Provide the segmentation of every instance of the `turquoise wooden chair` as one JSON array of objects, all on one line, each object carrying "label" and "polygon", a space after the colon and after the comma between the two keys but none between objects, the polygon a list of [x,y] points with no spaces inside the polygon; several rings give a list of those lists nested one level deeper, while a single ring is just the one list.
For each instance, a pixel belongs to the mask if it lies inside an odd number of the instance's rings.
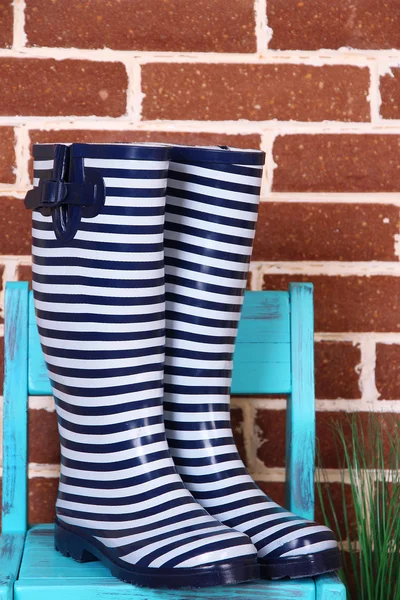
[{"label": "turquoise wooden chair", "polygon": [[[27,412],[29,395],[51,395],[51,389],[40,347],[33,306],[33,299],[26,282],[13,282],[6,285],[5,304],[5,379],[4,400],[2,534],[0,538],[0,600],[156,600],[210,600],[229,597],[238,600],[290,600],[345,600],[345,588],[335,575],[299,580],[262,581],[238,586],[176,591],[152,590],[134,587],[114,578],[100,562],[80,564],[56,552],[53,546],[53,525],[48,523],[27,528]],[[287,464],[286,503],[289,509],[311,519],[314,512],[314,478],[315,420],[313,365],[313,298],[311,284],[291,284],[288,292],[246,292],[234,361],[233,394],[257,394],[280,393],[289,395],[287,415]]]}]

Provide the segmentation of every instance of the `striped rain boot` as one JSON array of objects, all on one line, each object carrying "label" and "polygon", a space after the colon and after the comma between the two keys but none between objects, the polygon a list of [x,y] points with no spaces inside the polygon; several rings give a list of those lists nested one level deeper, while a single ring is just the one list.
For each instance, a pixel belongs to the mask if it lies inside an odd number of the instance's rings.
[{"label": "striped rain boot", "polygon": [[256,552],[248,537],[221,524],[196,503],[177,473],[166,442],[162,405],[165,332],[165,297],[163,235],[169,148],[162,146],[146,146],[73,144],[67,145],[39,145],[34,148],[35,189],[27,194],[25,205],[33,210],[33,287],[39,334],[55,397],[61,445],[61,472],[56,511],[55,545],[61,553],[82,562],[99,559],[118,577],[128,582],[151,587],[200,587],[251,580],[259,575]]},{"label": "striped rain boot", "polygon": [[221,522],[248,535],[257,548],[262,577],[271,578],[310,576],[338,569],[340,563],[337,542],[329,529],[298,517],[274,503],[258,488],[247,472],[238,454],[232,435],[229,407],[233,349],[248,271],[257,216],[262,168],[264,157],[261,152],[210,148],[175,147],[172,153],[168,181],[165,232],[165,252],[167,312],[164,412],[168,441],[178,472],[196,500]]}]

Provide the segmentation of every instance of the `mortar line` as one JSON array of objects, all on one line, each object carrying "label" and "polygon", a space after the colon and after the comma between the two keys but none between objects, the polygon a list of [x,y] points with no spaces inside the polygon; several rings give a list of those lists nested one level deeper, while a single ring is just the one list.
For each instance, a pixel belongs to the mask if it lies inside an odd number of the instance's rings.
[{"label": "mortar line", "polygon": [[263,57],[267,55],[267,50],[268,44],[272,34],[272,30],[268,26],[267,21],[266,0],[255,0],[254,8],[255,12],[255,29],[257,48],[257,54],[259,58]]},{"label": "mortar line", "polygon": [[370,105],[371,115],[371,122],[376,125],[381,125],[381,120],[379,110],[379,104],[380,106],[379,98],[380,94],[379,89],[380,89],[379,72],[379,63],[376,61],[370,65],[370,80],[369,95],[368,97]]},{"label": "mortar line", "polygon": [[273,119],[264,121],[232,120],[217,121],[209,120],[159,120],[134,122],[131,117],[125,115],[113,118],[108,117],[88,116],[77,117],[72,115],[56,116],[0,116],[0,126],[15,126],[24,125],[29,130],[36,129],[52,131],[78,129],[85,130],[158,131],[162,132],[175,131],[189,132],[230,133],[238,135],[267,134],[271,132],[271,127],[279,135],[301,135],[305,134],[328,135],[372,135],[376,134],[385,135],[400,135],[400,119],[394,120],[380,120],[379,125],[369,122],[319,121],[315,122],[297,121],[286,121]]},{"label": "mortar line", "polygon": [[27,128],[22,125],[14,128],[16,140],[15,146],[16,164],[16,180],[15,187],[20,190],[30,188],[30,182],[28,168],[30,157],[30,137]]},{"label": "mortar line", "polygon": [[[13,0],[13,40],[12,49],[9,51],[12,56],[16,54],[16,55],[25,56],[26,47],[25,49],[27,39],[25,31],[25,14],[26,4],[25,0]],[[7,56],[7,53],[4,55]],[[1,57],[1,50],[0,55]]]},{"label": "mortar line", "polygon": [[126,65],[128,76],[127,105],[127,116],[131,119],[133,124],[140,122],[141,116],[143,95],[141,89],[141,66],[137,60],[134,59],[127,62]]},{"label": "mortar line", "polygon": [[[303,50],[287,50],[265,49],[259,53],[190,52],[122,50],[106,48],[88,49],[72,47],[66,48],[39,46],[25,47],[26,37],[24,30],[24,16],[25,0],[15,0],[14,5],[18,22],[14,26],[14,35],[16,44],[10,49],[4,48],[0,50],[0,57],[15,58],[50,58],[58,60],[68,59],[96,61],[123,62],[131,58],[139,59],[142,64],[156,62],[181,63],[224,63],[235,64],[239,63],[250,64],[305,64],[311,66],[350,65],[361,67],[368,67],[372,61],[384,60],[396,67],[400,61],[400,50],[374,50],[348,49],[307,51]],[[270,37],[270,29],[267,24],[266,13],[263,17],[262,3],[265,7],[265,0],[256,0],[257,25],[261,26],[261,21],[265,24],[264,31],[258,29],[256,38],[261,40],[262,35],[267,43]]]},{"label": "mortar line", "polygon": [[264,275],[278,274],[319,276],[318,275],[335,277],[339,276],[346,277],[381,276],[400,277],[400,263],[396,261],[296,261],[252,261],[252,269],[260,268]]}]

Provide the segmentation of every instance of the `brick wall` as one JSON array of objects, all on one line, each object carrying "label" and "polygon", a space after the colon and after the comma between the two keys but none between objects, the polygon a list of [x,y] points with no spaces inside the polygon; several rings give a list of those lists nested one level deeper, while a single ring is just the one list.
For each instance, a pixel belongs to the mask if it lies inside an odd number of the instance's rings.
[{"label": "brick wall", "polygon": [[[379,410],[390,417],[400,413],[400,12],[399,0],[349,0],[333,3],[322,0],[266,0],[235,0],[58,0],[2,0],[0,14],[0,281],[30,278],[30,217],[20,202],[31,181],[31,142],[102,141],[164,141],[197,144],[230,144],[243,147],[262,147],[267,155],[261,210],[251,272],[251,289],[282,289],[292,280],[311,281],[315,284],[317,409],[318,433],[331,481],[339,481],[328,422],[332,416],[342,420],[346,412]],[[239,446],[253,475],[278,500],[283,499],[285,399],[234,398],[232,415]],[[59,457],[55,415],[50,398],[30,399],[30,522],[52,519]],[[0,353],[4,326],[0,323]]]}]

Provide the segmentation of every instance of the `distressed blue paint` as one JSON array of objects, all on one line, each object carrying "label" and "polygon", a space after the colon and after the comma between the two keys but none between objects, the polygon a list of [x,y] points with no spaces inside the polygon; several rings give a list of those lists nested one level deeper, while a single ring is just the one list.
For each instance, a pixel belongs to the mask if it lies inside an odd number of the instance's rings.
[{"label": "distressed blue paint", "polygon": [[316,600],[346,600],[346,591],[344,586],[336,574],[329,574],[315,578],[316,592]]},{"label": "distressed blue paint", "polygon": [[15,600],[22,600],[82,600],[120,600],[124,599],[137,600],[227,600],[254,600],[262,596],[263,600],[315,600],[315,586],[312,578],[301,583],[292,581],[268,582],[258,582],[236,586],[219,587],[196,590],[153,590],[135,587],[115,579],[103,565],[96,563],[79,564],[56,553],[53,548],[53,531],[47,527],[35,526],[27,535],[26,547],[16,588]]},{"label": "distressed blue paint", "polygon": [[[344,587],[335,575],[295,581],[262,581],[245,585],[185,591],[167,591],[133,587],[118,580],[99,562],[79,564],[53,550],[53,525],[35,526],[28,532],[20,571],[17,579],[26,524],[26,462],[28,371],[28,328],[29,332],[29,390],[32,395],[49,395],[51,391],[36,326],[31,293],[28,318],[28,286],[24,283],[13,283],[6,286],[6,304],[5,349],[6,369],[4,418],[3,529],[22,532],[18,535],[0,537],[0,600],[125,600],[215,600],[229,598],[233,600],[254,600],[261,596],[265,600],[345,600]],[[312,287],[308,284],[291,284],[289,292],[246,292],[234,361],[234,392],[246,394],[291,393],[287,415],[287,431],[288,499],[290,508],[305,516],[313,517],[314,432],[315,422],[313,368],[313,318]],[[15,579],[14,597],[11,590]]]},{"label": "distressed blue paint", "polygon": [[3,533],[0,537],[0,600],[12,600],[13,598],[14,586],[20,565],[25,539],[25,534],[21,533],[7,534]]},{"label": "distressed blue paint", "polygon": [[29,345],[28,368],[28,387],[30,395],[52,395],[52,391],[45,362],[43,353],[41,349],[39,336],[36,321],[33,296],[33,292],[29,292],[29,329],[28,333]]},{"label": "distressed blue paint", "polygon": [[5,299],[5,364],[3,422],[3,465],[2,488],[2,533],[25,533],[27,524],[26,518],[27,510],[27,373],[28,351],[28,284],[24,282],[14,282],[6,284]]},{"label": "distressed blue paint", "polygon": [[257,394],[278,393],[285,394],[291,391],[290,325],[289,296],[287,292],[246,292],[238,332],[233,360],[234,364],[232,386],[232,394]]},{"label": "distressed blue paint", "polygon": [[314,519],[314,483],[315,461],[315,401],[314,378],[314,335],[313,312],[313,289],[312,284],[300,284],[292,283],[289,288],[291,319],[292,390],[288,400],[286,430],[286,505],[290,510],[307,519]]}]

